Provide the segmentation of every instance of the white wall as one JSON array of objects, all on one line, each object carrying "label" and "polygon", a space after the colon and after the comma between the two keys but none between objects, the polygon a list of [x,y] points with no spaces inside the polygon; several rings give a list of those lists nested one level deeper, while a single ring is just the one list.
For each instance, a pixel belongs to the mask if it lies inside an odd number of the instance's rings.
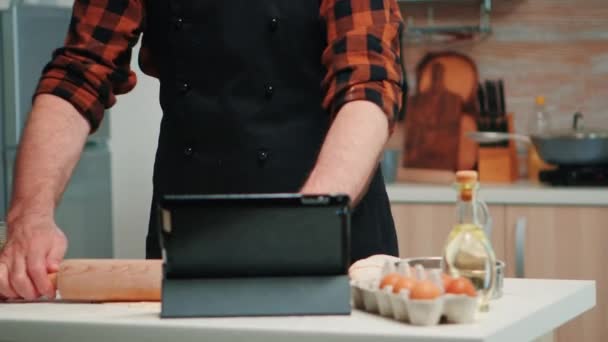
[{"label": "white wall", "polygon": [[152,194],[152,171],[158,136],[161,113],[158,97],[159,85],[158,80],[144,75],[138,67],[137,59],[139,45],[133,50],[132,67],[138,77],[138,84],[132,92],[118,97],[117,104],[111,109],[110,118],[110,129],[111,133],[110,148],[112,152],[112,188],[114,243],[114,257],[119,258],[143,258],[145,254],[145,239],[149,217],[150,201]]}]

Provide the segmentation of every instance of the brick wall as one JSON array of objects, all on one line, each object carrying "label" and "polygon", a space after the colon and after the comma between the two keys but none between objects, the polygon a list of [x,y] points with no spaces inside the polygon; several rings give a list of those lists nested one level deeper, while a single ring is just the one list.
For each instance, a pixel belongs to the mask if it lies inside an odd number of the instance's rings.
[{"label": "brick wall", "polygon": [[[525,130],[528,114],[532,111],[535,95],[544,95],[559,125],[566,127],[573,112],[580,109],[587,115],[587,126],[594,125],[608,130],[608,0],[494,0],[491,18],[493,34],[481,40],[444,44],[407,43],[404,57],[411,86],[414,87],[414,67],[426,51],[433,50],[453,49],[467,54],[474,58],[478,65],[481,78],[504,78],[506,87],[508,111],[515,113],[516,125],[519,130]],[[432,4],[436,24],[476,23],[479,19],[479,6],[474,2],[457,2],[450,4]],[[428,4],[401,4],[404,19],[411,17],[416,25],[425,25]]]}]

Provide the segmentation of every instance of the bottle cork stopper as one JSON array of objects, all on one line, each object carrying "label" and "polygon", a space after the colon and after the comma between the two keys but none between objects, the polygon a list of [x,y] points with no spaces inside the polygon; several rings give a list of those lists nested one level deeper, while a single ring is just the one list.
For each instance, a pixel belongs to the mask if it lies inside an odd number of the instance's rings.
[{"label": "bottle cork stopper", "polygon": [[476,182],[478,178],[478,174],[476,171],[470,170],[461,170],[463,171],[458,171],[456,174],[456,178],[457,182],[462,183],[467,183]]},{"label": "bottle cork stopper", "polygon": [[537,105],[541,105],[541,106],[545,104],[545,97],[543,96],[537,96],[535,100],[535,101]]}]

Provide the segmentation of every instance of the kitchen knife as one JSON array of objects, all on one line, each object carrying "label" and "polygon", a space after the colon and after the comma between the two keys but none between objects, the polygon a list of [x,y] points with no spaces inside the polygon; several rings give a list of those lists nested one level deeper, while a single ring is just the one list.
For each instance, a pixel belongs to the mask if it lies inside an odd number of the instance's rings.
[{"label": "kitchen knife", "polygon": [[[485,92],[487,104],[488,120],[487,131],[496,132],[499,128],[497,127],[498,117],[498,111],[497,94],[495,84],[490,80],[485,80]],[[491,143],[484,146],[500,146],[501,143]]]},{"label": "kitchen knife", "polygon": [[487,105],[487,109],[490,117],[494,117],[498,116],[499,109],[498,108],[497,92],[496,90],[495,83],[491,80],[486,80],[485,83],[486,87]]},{"label": "kitchen knife", "polygon": [[[497,129],[501,132],[508,133],[508,127],[506,115],[506,108],[504,92],[504,87],[503,80],[499,79],[496,83],[497,98],[498,108],[498,125]],[[509,144],[509,141],[504,141],[501,145],[506,148]]]},{"label": "kitchen knife", "polygon": [[480,115],[478,124],[479,128],[479,131],[486,131],[487,129],[487,105],[484,85],[481,83],[479,83],[477,96],[478,96],[479,107]]},{"label": "kitchen knife", "polygon": [[502,116],[506,116],[506,100],[504,86],[504,81],[501,79],[498,80],[499,97],[501,106],[500,107],[500,111]]},{"label": "kitchen knife", "polygon": [[[505,96],[505,88],[503,79],[498,79],[498,95],[500,99],[500,115],[502,122],[501,132],[509,133],[509,122],[507,119],[507,100]],[[503,146],[509,146],[509,141],[503,142]]]}]

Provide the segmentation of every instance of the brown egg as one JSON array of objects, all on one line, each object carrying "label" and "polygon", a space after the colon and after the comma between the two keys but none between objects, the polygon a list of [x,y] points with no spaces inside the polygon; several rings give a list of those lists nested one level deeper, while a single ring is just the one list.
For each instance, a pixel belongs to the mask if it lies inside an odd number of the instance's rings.
[{"label": "brown egg", "polygon": [[455,279],[451,281],[448,287],[446,287],[446,292],[453,294],[463,294],[467,295],[471,297],[476,297],[477,295],[476,290],[474,286],[470,280],[466,278],[461,277]]},{"label": "brown egg", "polygon": [[380,287],[382,289],[387,286],[395,286],[395,285],[402,277],[400,274],[396,273],[390,273],[383,278],[381,282]]},{"label": "brown egg", "polygon": [[454,278],[447,274],[443,273],[442,272],[442,276],[443,286],[444,290],[448,288],[449,284],[451,283]]},{"label": "brown egg", "polygon": [[417,282],[413,288],[410,293],[410,299],[425,300],[430,300],[438,298],[441,294],[440,288],[431,281],[426,280]]},{"label": "brown egg", "polygon": [[397,283],[393,286],[393,293],[397,294],[402,290],[404,289],[410,291],[415,286],[416,282],[417,281],[412,278],[406,277],[401,277]]}]

